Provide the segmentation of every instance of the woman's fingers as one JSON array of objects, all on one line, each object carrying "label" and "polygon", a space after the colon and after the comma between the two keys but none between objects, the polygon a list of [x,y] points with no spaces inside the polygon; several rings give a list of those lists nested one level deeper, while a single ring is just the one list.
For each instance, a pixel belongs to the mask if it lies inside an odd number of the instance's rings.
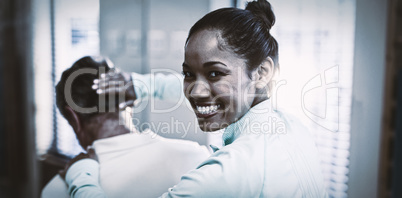
[{"label": "woman's fingers", "polygon": [[131,107],[135,106],[134,102],[136,101],[132,100],[128,100],[130,101],[126,101],[119,104],[119,109],[123,110],[127,107]]},{"label": "woman's fingers", "polygon": [[125,94],[125,99],[126,99],[128,103],[127,104],[123,104],[122,108],[125,108],[126,106],[130,106],[134,103],[129,100],[135,100],[136,98],[133,83],[132,85],[131,75],[128,73],[121,72],[117,70],[114,71],[109,71],[109,72],[105,74],[101,74],[99,79],[95,79],[93,82],[92,89],[97,91],[96,92],[96,93],[101,95],[114,94]]},{"label": "woman's fingers", "polygon": [[113,86],[101,88],[96,89],[96,93],[99,94],[113,94],[124,93],[126,88],[124,87],[126,86],[122,85],[120,86]]},{"label": "woman's fingers", "polygon": [[93,84],[92,89],[97,90],[97,93],[101,94],[110,93],[114,93],[118,92],[122,90],[121,88],[117,88],[117,90],[116,91],[116,87],[123,87],[125,83],[125,80],[122,74],[118,73],[118,74],[111,72],[113,73],[101,74],[101,75],[99,79],[95,79],[93,82]]},{"label": "woman's fingers", "polygon": [[64,170],[59,171],[59,175],[64,179],[68,169],[76,162],[82,159],[91,158],[97,160],[97,159],[92,156],[92,157],[87,153],[80,153],[80,154],[76,156],[68,162],[65,166]]},{"label": "woman's fingers", "polygon": [[94,89],[105,89],[111,87],[121,86],[124,85],[124,81],[108,80],[110,81],[102,81],[98,83],[93,83],[95,84],[91,87]]},{"label": "woman's fingers", "polygon": [[92,82],[95,84],[100,84],[111,81],[124,81],[124,79],[121,75],[117,74],[113,75],[114,76],[107,75],[103,77],[102,76],[98,79],[96,79]]},{"label": "woman's fingers", "polygon": [[88,146],[87,149],[87,153],[88,157],[97,161],[99,161],[94,149],[92,146]]}]

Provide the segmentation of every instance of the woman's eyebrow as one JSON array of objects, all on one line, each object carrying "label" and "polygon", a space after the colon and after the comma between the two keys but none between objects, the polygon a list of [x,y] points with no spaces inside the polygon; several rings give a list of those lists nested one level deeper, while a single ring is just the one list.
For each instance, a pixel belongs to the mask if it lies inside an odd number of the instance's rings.
[{"label": "woman's eyebrow", "polygon": [[227,65],[221,62],[217,61],[210,61],[212,62],[207,62],[203,64],[203,67],[208,67],[212,66],[216,64],[219,64],[224,66],[227,67]]},{"label": "woman's eyebrow", "polygon": [[[221,62],[217,61],[209,61],[211,62],[207,62],[203,64],[203,67],[210,67],[214,65],[219,64],[224,66],[227,67],[227,65]],[[182,66],[183,67],[189,68],[190,66],[185,63],[183,63]]]}]

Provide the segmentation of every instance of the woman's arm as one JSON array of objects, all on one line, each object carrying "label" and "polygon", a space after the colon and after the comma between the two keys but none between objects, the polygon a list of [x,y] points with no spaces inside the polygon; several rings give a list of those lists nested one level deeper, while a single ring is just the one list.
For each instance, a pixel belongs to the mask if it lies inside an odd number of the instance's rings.
[{"label": "woman's arm", "polygon": [[92,159],[86,158],[88,159],[83,159],[76,162],[68,169],[65,180],[69,187],[68,191],[71,197],[99,198],[103,198],[107,197],[105,193],[101,188],[99,184],[99,163]]},{"label": "woman's arm", "polygon": [[167,75],[159,73],[153,74],[143,74],[133,73],[131,74],[135,92],[137,99],[142,99],[146,98],[151,97],[163,100],[174,101],[183,101],[184,97],[183,90],[183,77],[178,74],[167,74]]},{"label": "woman's arm", "polygon": [[179,106],[185,99],[183,92],[183,77],[177,73],[161,74],[163,73],[142,74],[134,73],[131,74],[117,71],[113,71],[106,74],[102,74],[100,78],[94,81],[93,89],[96,89],[98,94],[106,94],[104,95],[115,94],[124,95],[124,101],[118,105],[122,109],[127,106],[131,106],[139,101],[149,98],[154,98],[179,103]]},{"label": "woman's arm", "polygon": [[[181,181],[161,196],[163,198],[196,197],[257,197],[261,191],[262,186],[261,182],[263,177],[258,170],[253,170],[249,162],[241,157],[237,151],[233,151],[223,148],[215,153],[203,162],[195,169],[182,176]],[[81,160],[69,168],[67,174],[66,181],[69,186],[69,192],[72,197],[78,198],[107,197],[100,185],[98,180],[99,168],[97,162],[93,160],[89,161],[85,160]],[[137,195],[127,195],[133,197]],[[131,187],[136,189],[136,186]]]}]

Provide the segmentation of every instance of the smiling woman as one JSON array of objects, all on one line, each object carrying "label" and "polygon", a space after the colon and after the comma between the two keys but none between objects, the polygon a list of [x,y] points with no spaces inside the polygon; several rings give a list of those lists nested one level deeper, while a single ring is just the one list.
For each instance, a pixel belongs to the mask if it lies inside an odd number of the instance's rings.
[{"label": "smiling woman", "polygon": [[[265,0],[249,2],[246,9],[226,8],[213,11],[202,18],[190,29],[185,48],[183,91],[197,117],[200,128],[206,132],[224,129],[223,139],[224,147],[220,149],[214,148],[215,152],[195,169],[182,177],[181,181],[161,197],[327,197],[317,156],[317,151],[313,140],[308,131],[298,120],[287,113],[274,110],[271,106],[270,96],[272,79],[278,67],[278,44],[270,34],[270,29],[276,20],[270,4]],[[73,164],[67,173],[66,179],[72,196],[99,197],[106,196],[101,189],[96,177],[98,170],[96,161],[86,159]],[[157,84],[154,88],[147,87],[153,77],[135,74],[131,76],[134,81],[135,95],[126,100],[140,99],[145,96],[158,96],[163,99],[181,86],[170,82],[170,78],[161,74],[155,77]],[[96,81],[96,88],[101,93],[111,94],[127,90],[113,89],[107,85],[121,75],[112,74]]]},{"label": "smiling woman", "polygon": [[225,127],[242,117],[250,108],[257,98],[251,98],[237,97],[249,94],[254,94],[256,91],[252,84],[255,80],[256,76],[249,76],[247,70],[246,61],[229,51],[219,49],[219,32],[215,30],[203,30],[191,36],[186,47],[185,60],[183,65],[184,81],[184,91],[187,98],[196,112],[200,127],[204,131],[214,131]]},{"label": "smiling woman", "polygon": [[260,0],[258,3],[254,2],[248,4],[246,10],[241,10],[230,8],[222,9],[209,13],[197,22],[191,29],[186,43],[185,60],[183,65],[184,83],[184,91],[187,98],[196,112],[201,129],[205,131],[213,131],[224,128],[239,119],[252,107],[269,98],[270,82],[275,72],[278,68],[278,45],[275,39],[271,36],[270,31],[275,22],[275,17],[270,4]]}]

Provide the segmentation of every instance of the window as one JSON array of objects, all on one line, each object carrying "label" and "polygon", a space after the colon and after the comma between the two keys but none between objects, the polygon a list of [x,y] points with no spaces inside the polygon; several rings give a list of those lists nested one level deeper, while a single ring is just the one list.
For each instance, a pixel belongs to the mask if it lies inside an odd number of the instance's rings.
[{"label": "window", "polygon": [[48,152],[68,157],[72,157],[84,150],[79,145],[75,135],[71,127],[60,113],[55,105],[54,87],[58,82],[63,71],[71,66],[75,61],[84,56],[99,54],[99,32],[98,28],[99,14],[99,0],[53,0],[48,2],[38,2],[36,5],[35,15],[34,44],[35,86],[36,107],[37,147],[39,156]]},{"label": "window", "polygon": [[[279,44],[279,60],[281,73],[277,83],[276,102],[277,107],[287,109],[300,115],[315,137],[321,158],[324,178],[330,197],[347,197],[346,193],[348,178],[351,98],[352,90],[352,75],[355,17],[355,0],[336,0],[332,1],[312,0],[270,0],[277,20],[271,31],[272,35],[276,38]],[[242,0],[237,2],[240,8],[245,8],[246,1]]]}]

